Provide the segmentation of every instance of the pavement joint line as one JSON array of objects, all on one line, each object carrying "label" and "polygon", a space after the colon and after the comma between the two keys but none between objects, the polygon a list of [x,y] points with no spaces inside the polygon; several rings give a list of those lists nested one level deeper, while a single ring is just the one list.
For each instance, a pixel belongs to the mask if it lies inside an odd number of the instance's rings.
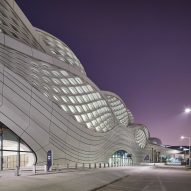
[{"label": "pavement joint line", "polygon": [[91,190],[89,191],[96,191],[103,188],[107,187],[107,186],[119,181],[129,176],[130,175],[126,175],[122,177],[121,177],[106,184],[98,187]]}]

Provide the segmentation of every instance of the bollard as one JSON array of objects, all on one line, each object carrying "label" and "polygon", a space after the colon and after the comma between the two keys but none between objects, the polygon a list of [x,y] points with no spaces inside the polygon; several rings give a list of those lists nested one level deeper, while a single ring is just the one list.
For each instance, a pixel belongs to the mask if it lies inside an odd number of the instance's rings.
[{"label": "bollard", "polygon": [[16,166],[15,176],[20,176],[19,171],[20,171],[20,167],[18,166]]},{"label": "bollard", "polygon": [[91,164],[89,162],[89,169],[91,169]]},{"label": "bollard", "polygon": [[96,168],[96,162],[94,165],[94,168]]},{"label": "bollard", "polygon": [[104,162],[104,164],[104,169],[106,166]]},{"label": "bollard", "polygon": [[99,168],[101,168],[101,163],[99,163]]},{"label": "bollard", "polygon": [[47,165],[44,165],[44,172],[47,172]]},{"label": "bollard", "polygon": [[108,162],[108,167],[110,167],[109,163]]},{"label": "bollard", "polygon": [[36,165],[33,165],[33,174],[36,174]]}]

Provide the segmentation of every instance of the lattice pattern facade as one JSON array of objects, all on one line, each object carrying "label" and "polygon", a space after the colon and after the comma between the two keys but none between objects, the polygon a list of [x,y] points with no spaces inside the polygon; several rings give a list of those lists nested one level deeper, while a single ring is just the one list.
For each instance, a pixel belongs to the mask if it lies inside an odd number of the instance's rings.
[{"label": "lattice pattern facade", "polygon": [[14,0],[5,0],[0,2],[0,97],[0,120],[5,126],[11,130],[27,144],[36,155],[37,159],[36,163],[41,164],[46,163],[47,153],[48,150],[53,150],[55,164],[62,164],[107,162],[112,155],[119,150],[123,150],[132,155],[134,163],[138,163],[143,161],[148,143],[149,135],[148,129],[142,125],[134,124],[134,119],[132,114],[123,101],[114,93],[102,91],[88,78],[82,65],[78,59],[65,43],[53,36],[32,26],[17,5]]}]

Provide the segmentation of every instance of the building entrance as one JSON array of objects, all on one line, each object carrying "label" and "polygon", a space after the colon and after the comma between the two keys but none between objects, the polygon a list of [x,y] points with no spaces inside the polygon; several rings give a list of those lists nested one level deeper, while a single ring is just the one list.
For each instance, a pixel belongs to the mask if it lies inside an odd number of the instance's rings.
[{"label": "building entrance", "polygon": [[126,166],[131,165],[133,164],[132,155],[123,150],[118,150],[120,151],[115,152],[109,160],[109,165],[112,166]]}]

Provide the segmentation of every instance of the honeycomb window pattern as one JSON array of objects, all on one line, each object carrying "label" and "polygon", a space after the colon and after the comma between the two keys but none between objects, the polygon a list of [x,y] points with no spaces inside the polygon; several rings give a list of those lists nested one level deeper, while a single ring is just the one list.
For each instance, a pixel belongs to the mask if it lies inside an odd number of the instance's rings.
[{"label": "honeycomb window pattern", "polygon": [[33,36],[26,26],[25,26],[21,20],[10,6],[3,0],[4,1],[0,1],[0,32],[5,34],[19,41],[28,45],[41,51],[43,51],[42,47],[40,45],[37,41]]},{"label": "honeycomb window pattern", "polygon": [[147,140],[148,140],[146,135],[144,129],[137,129],[135,133],[135,140],[137,144],[138,144],[141,149],[145,148],[146,144],[147,144]]},{"label": "honeycomb window pattern", "polygon": [[36,30],[42,39],[45,44],[47,48],[47,53],[50,54],[66,64],[70,65],[78,69],[81,73],[85,74],[84,68],[83,67],[79,60],[67,45],[63,42],[52,35],[39,29],[36,29]]},{"label": "honeycomb window pattern", "polygon": [[150,134],[148,129],[145,127],[143,127],[147,140],[150,138]]},{"label": "honeycomb window pattern", "polygon": [[127,126],[129,122],[129,119],[127,110],[125,106],[121,101],[121,100],[116,97],[109,95],[107,95],[107,99],[115,115],[119,122]]},{"label": "honeycomb window pattern", "polygon": [[129,120],[129,124],[133,124],[134,123],[134,119],[133,115],[129,109],[127,109],[128,116]]},{"label": "honeycomb window pattern", "polygon": [[44,62],[36,60],[18,52],[14,50],[9,49],[3,46],[0,46],[0,54],[5,55],[1,58],[1,62],[10,69],[24,78],[33,86],[37,89],[47,97],[54,102],[78,122],[90,129],[94,130],[98,132],[105,132],[113,128],[115,123],[115,117],[112,112],[108,104],[104,98],[99,91],[85,81],[79,77],[63,69],[54,66]]}]

